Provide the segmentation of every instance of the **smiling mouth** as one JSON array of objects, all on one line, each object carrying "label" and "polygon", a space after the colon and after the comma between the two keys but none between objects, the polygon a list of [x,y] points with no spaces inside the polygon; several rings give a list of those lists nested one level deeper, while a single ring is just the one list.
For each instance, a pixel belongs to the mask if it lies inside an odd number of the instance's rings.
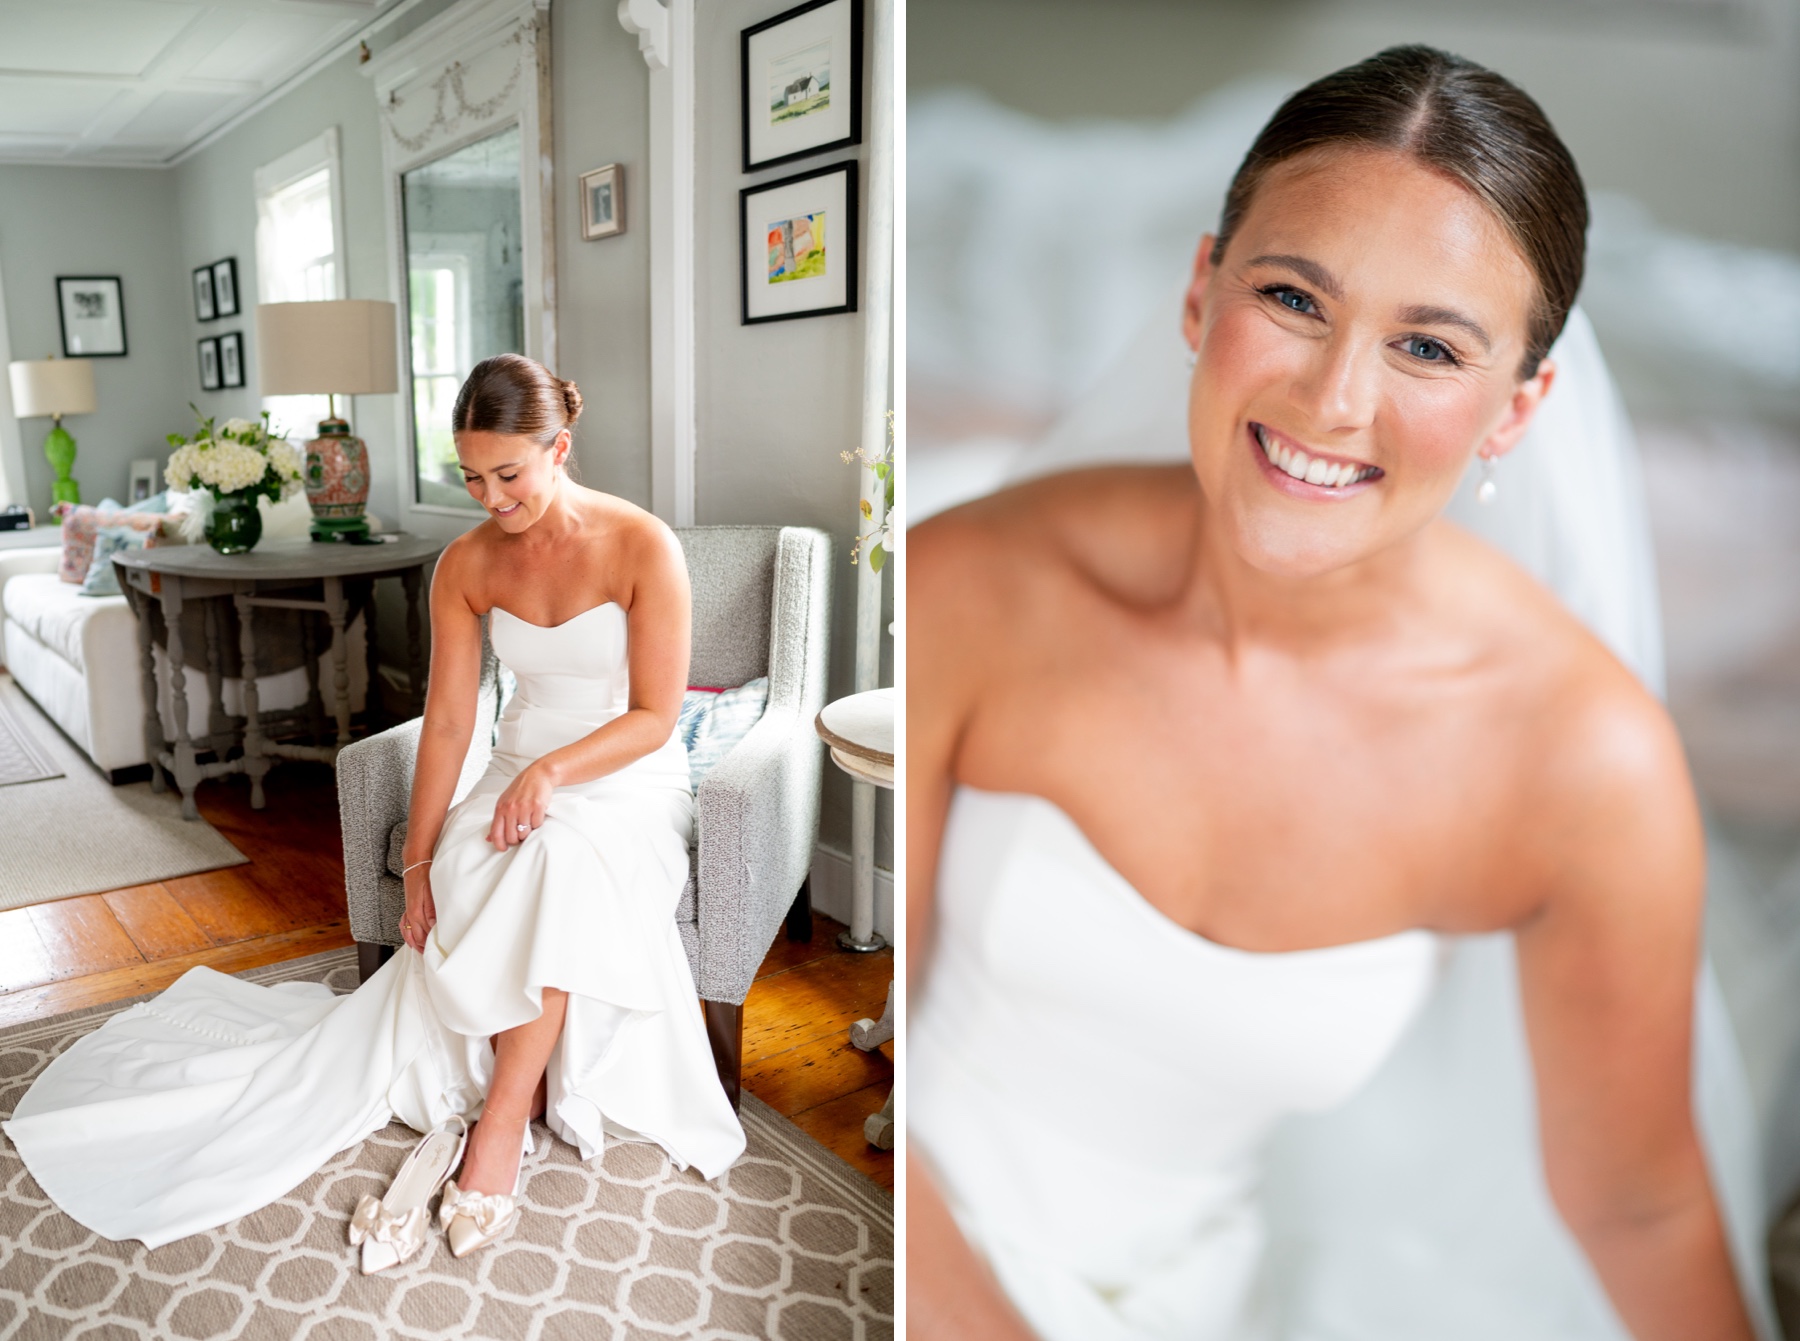
[{"label": "smiling mouth", "polygon": [[522,507],[522,503],[516,503],[505,509],[496,508],[492,510],[496,516],[509,516],[515,514]]},{"label": "smiling mouth", "polygon": [[1381,477],[1385,473],[1378,467],[1315,456],[1279,441],[1260,424],[1252,423],[1251,428],[1257,443],[1270,464],[1297,481],[1328,489],[1344,488],[1365,481]]}]

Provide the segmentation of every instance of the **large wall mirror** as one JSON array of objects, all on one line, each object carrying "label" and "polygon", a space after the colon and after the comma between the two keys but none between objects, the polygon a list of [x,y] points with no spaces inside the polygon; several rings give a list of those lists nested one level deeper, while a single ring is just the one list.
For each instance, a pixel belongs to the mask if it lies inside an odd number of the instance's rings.
[{"label": "large wall mirror", "polygon": [[452,407],[461,384],[475,364],[496,353],[521,352],[555,367],[555,322],[550,190],[541,168],[550,158],[547,61],[542,61],[545,12],[538,0],[465,0],[377,58],[372,70],[382,110],[394,281],[402,316],[400,423],[401,514],[403,528],[441,536],[457,534],[483,513],[463,485],[451,431]]}]

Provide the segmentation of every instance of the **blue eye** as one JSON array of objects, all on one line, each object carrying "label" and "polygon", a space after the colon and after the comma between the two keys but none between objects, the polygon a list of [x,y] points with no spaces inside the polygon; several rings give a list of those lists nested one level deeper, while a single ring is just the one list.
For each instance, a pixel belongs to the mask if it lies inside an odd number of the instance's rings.
[{"label": "blue eye", "polygon": [[1457,362],[1454,355],[1442,342],[1426,337],[1416,335],[1405,338],[1404,345],[1407,353],[1424,361],[1439,361],[1453,363]]},{"label": "blue eye", "polygon": [[1303,292],[1285,285],[1270,285],[1259,290],[1262,294],[1273,298],[1276,302],[1294,312],[1310,315],[1316,312],[1313,300]]}]

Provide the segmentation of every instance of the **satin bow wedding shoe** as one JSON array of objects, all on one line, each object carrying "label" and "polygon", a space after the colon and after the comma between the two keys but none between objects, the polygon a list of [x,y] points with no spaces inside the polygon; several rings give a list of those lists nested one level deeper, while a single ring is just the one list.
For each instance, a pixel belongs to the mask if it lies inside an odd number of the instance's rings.
[{"label": "satin bow wedding shoe", "polygon": [[467,1136],[467,1124],[458,1116],[426,1135],[406,1158],[383,1198],[365,1195],[356,1207],[349,1229],[349,1243],[362,1249],[361,1259],[364,1275],[384,1271],[413,1257],[424,1245],[429,1224],[428,1202],[460,1160]]},{"label": "satin bow wedding shoe", "polygon": [[520,1215],[515,1200],[523,1180],[523,1159],[535,1149],[529,1119],[525,1125],[519,1170],[512,1195],[471,1193],[460,1190],[454,1180],[447,1183],[440,1203],[438,1215],[454,1256],[461,1258],[501,1238],[513,1227]]}]

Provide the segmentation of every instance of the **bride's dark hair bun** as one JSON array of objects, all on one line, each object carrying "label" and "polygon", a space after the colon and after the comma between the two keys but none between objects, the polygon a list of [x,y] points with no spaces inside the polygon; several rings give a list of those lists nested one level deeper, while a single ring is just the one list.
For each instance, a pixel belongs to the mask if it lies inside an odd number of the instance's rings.
[{"label": "bride's dark hair bun", "polygon": [[475,366],[459,391],[452,411],[452,432],[473,431],[530,437],[546,448],[552,445],[560,432],[573,427],[582,409],[582,398],[575,383],[558,378],[537,361],[519,354],[507,353],[487,358]]}]

